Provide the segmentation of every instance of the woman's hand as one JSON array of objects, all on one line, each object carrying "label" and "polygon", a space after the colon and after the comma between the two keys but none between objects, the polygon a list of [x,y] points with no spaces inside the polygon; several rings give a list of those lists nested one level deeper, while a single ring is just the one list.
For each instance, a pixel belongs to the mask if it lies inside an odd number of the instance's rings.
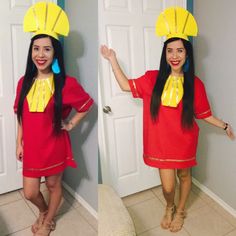
[{"label": "woman's hand", "polygon": [[205,118],[204,120],[209,123],[215,126],[225,130],[226,133],[229,138],[233,140],[235,137],[231,126],[227,123],[225,123],[225,122],[221,120],[216,117],[212,116]]},{"label": "woman's hand", "polygon": [[113,49],[109,49],[106,45],[102,45],[100,49],[100,51],[103,57],[108,60],[111,61],[111,60],[116,58],[116,54],[114,50]]},{"label": "woman's hand", "polygon": [[67,123],[63,121],[61,123],[61,128],[62,130],[71,131],[72,130],[74,126],[72,122],[69,122]]},{"label": "woman's hand", "polygon": [[228,124],[226,131],[227,136],[232,140],[235,138],[232,127]]},{"label": "woman's hand", "polygon": [[23,145],[21,144],[17,144],[16,151],[16,157],[18,161],[22,161],[23,157]]}]

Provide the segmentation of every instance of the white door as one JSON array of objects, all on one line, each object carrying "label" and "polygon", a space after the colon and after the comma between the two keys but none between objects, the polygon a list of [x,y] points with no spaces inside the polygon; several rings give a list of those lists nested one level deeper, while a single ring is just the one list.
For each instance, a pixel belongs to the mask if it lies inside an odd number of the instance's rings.
[{"label": "white door", "polygon": [[31,35],[23,32],[22,24],[24,15],[29,7],[36,1],[24,0],[2,0],[0,10],[0,66],[0,194],[17,189],[22,188],[22,182],[21,163],[16,160],[15,151],[16,129],[16,118],[13,112],[13,105],[15,96],[15,92],[18,80],[24,74],[28,49]]},{"label": "white door", "polygon": [[[106,60],[100,57],[99,66],[99,81],[100,85],[99,92],[99,144],[103,182],[112,185],[121,196],[125,196],[137,192],[159,185],[160,181],[157,169],[146,166],[143,161],[142,155],[143,151],[142,144],[142,101],[132,98],[130,93],[121,91],[112,73],[111,68]],[[162,43],[161,39],[155,36],[155,21],[160,12],[166,7],[176,5],[185,6],[183,1],[134,0],[99,0],[99,44],[105,44],[114,49],[116,53],[121,66],[127,75],[131,78],[135,78],[145,73],[146,70],[158,68],[162,47]],[[112,110],[107,113],[101,111],[106,106]]]}]

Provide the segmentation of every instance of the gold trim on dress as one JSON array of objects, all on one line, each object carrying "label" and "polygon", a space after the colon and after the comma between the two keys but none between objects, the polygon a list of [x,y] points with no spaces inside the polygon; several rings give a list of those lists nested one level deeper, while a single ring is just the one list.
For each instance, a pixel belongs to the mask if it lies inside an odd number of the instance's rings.
[{"label": "gold trim on dress", "polygon": [[200,116],[205,114],[211,111],[210,109],[206,111],[201,113],[196,114],[196,116]]},{"label": "gold trim on dress", "polygon": [[132,80],[133,86],[136,94],[135,94],[138,98],[139,96],[139,94],[137,90],[136,84],[134,80]]},{"label": "gold trim on dress", "polygon": [[168,162],[185,162],[195,160],[196,158],[195,156],[191,158],[183,160],[177,159],[168,159],[152,157],[152,156],[143,155],[143,157],[149,159],[153,161]]},{"label": "gold trim on dress", "polygon": [[[53,165],[49,167],[43,168],[23,168],[24,170],[31,171],[43,171],[51,169],[59,166],[64,164],[66,161],[62,161],[64,162],[61,162],[57,164]],[[66,160],[70,160],[74,161],[74,159],[66,158]]]},{"label": "gold trim on dress", "polygon": [[91,96],[79,109],[78,111],[80,111],[88,104],[91,99]]}]

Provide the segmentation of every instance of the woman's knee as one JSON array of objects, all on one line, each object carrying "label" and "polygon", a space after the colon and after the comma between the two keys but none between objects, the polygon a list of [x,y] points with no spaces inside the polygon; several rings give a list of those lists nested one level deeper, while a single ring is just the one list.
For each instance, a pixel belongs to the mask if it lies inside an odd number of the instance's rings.
[{"label": "woman's knee", "polygon": [[46,185],[49,191],[51,192],[57,190],[61,190],[61,181],[56,181],[48,180],[47,182],[46,180]]},{"label": "woman's knee", "polygon": [[172,195],[175,191],[175,186],[174,185],[172,186],[162,186],[162,188],[163,194],[168,195]]},{"label": "woman's knee", "polygon": [[24,191],[24,196],[27,200],[31,201],[35,199],[37,199],[38,196],[40,191],[39,190],[31,189],[24,189],[23,193]]},{"label": "woman's knee", "polygon": [[180,181],[189,180],[191,180],[191,173],[190,169],[181,169],[177,170],[177,175]]}]

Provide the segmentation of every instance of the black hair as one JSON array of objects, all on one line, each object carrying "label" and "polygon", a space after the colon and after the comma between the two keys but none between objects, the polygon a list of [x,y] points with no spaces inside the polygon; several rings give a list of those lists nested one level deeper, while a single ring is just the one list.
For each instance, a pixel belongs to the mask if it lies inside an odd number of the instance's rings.
[{"label": "black hair", "polygon": [[184,82],[183,86],[184,90],[183,101],[182,122],[182,127],[187,128],[191,128],[193,124],[194,112],[193,106],[194,96],[194,66],[193,49],[192,44],[188,41],[184,39],[180,38],[169,38],[164,44],[162,52],[159,71],[156,82],[153,89],[152,94],[150,106],[150,111],[152,119],[155,122],[157,118],[161,102],[161,97],[166,81],[171,73],[171,69],[166,60],[166,50],[168,43],[178,40],[182,40],[186,52],[187,58],[189,61],[189,66],[188,70],[184,74]]},{"label": "black hair", "polygon": [[35,78],[37,75],[37,69],[32,60],[32,50],[33,44],[36,39],[48,37],[51,40],[54,51],[54,58],[57,58],[60,69],[60,73],[58,74],[54,74],[53,78],[54,82],[55,89],[54,96],[54,115],[53,120],[52,122],[54,126],[54,130],[56,134],[59,134],[61,130],[62,110],[62,90],[64,86],[66,77],[65,66],[64,68],[63,50],[60,41],[48,35],[44,34],[34,36],[31,40],[31,42],[29,47],[27,61],[26,70],[24,76],[22,87],[20,94],[17,110],[17,118],[19,123],[23,122],[22,121],[23,106],[24,102],[24,101],[34,82]]}]

